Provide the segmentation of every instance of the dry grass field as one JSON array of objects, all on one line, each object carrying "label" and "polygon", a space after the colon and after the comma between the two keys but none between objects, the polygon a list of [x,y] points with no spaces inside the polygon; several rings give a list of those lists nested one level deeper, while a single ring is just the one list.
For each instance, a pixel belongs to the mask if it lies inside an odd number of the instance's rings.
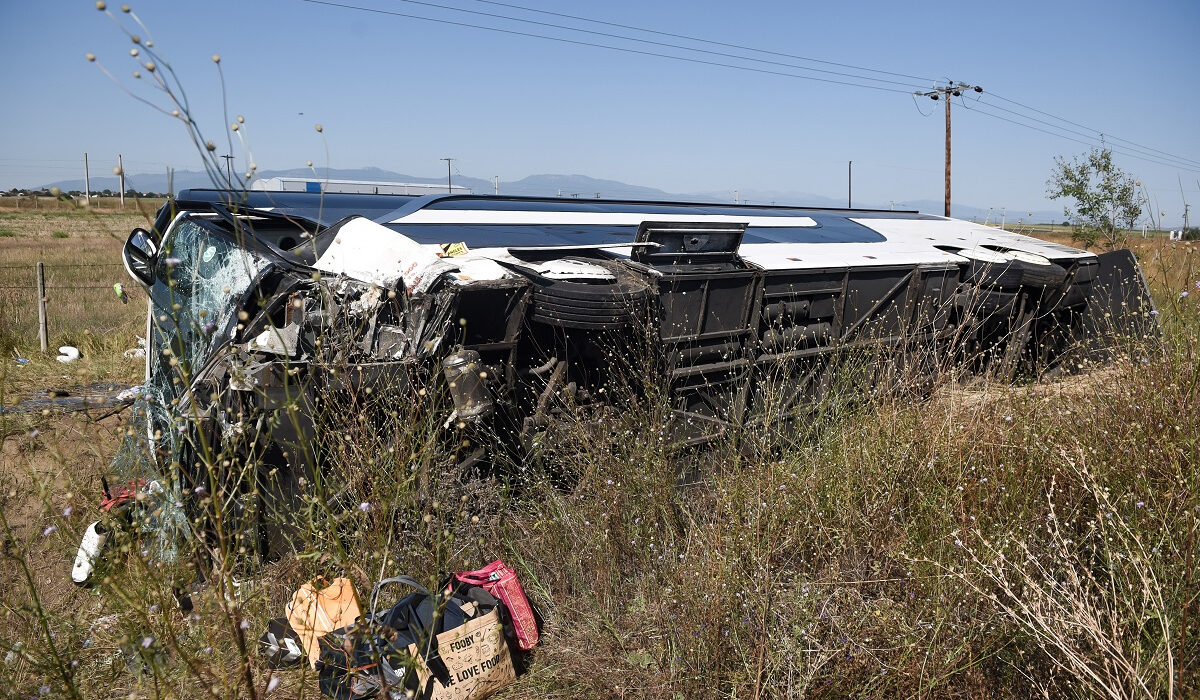
[{"label": "dry grass field", "polygon": [[[529,672],[502,698],[863,698],[1200,698],[1200,531],[1200,248],[1151,239],[1133,241],[1162,315],[1166,345],[1139,347],[1086,374],[1014,385],[944,381],[921,403],[889,395],[853,403],[833,394],[799,425],[735,436],[705,454],[670,452],[661,441],[662,406],[649,399],[623,414],[590,419],[552,436],[553,466],[536,464],[511,476],[449,473],[423,442],[420,423],[400,413],[387,434],[365,416],[347,414],[332,447],[341,499],[372,508],[327,514],[318,490],[293,554],[263,565],[227,566],[195,590],[195,612],[182,614],[171,599],[171,587],[196,576],[184,563],[159,564],[135,540],[126,542],[98,586],[80,590],[68,576],[80,532],[97,516],[97,485],[123,432],[123,416],[39,414],[0,416],[0,684],[11,697],[317,698],[312,671],[271,672],[249,646],[297,587],[314,576],[348,575],[363,593],[380,571],[432,580],[439,571],[473,569],[499,556],[516,567],[548,625]],[[31,294],[6,288],[0,295],[0,399],[6,404],[51,388],[105,380],[138,382],[143,364],[123,357],[144,322],[145,298],[114,264],[136,214],[0,212],[2,286],[31,287],[34,261],[50,266],[52,346],[69,342],[84,350],[81,362],[63,366],[37,350]],[[681,489],[676,478],[684,467],[698,467],[703,481]],[[106,288],[122,281],[133,297],[126,307]]]}]

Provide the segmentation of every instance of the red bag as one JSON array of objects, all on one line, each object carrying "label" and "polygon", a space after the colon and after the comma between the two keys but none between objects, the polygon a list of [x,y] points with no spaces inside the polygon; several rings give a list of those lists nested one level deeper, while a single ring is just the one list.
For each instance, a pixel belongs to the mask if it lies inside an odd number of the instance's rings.
[{"label": "red bag", "polygon": [[539,631],[533,610],[514,571],[499,559],[479,570],[455,573],[454,578],[463,583],[481,587],[503,602],[508,611],[520,648],[525,651],[532,649],[537,643],[539,638]]}]

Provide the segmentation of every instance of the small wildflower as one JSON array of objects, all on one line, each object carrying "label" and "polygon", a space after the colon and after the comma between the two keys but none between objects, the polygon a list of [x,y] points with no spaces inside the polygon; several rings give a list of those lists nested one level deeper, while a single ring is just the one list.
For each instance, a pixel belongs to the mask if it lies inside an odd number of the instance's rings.
[{"label": "small wildflower", "polygon": [[1153,309],[1149,312],[1151,316],[1155,316],[1159,315],[1159,311],[1157,309]]},{"label": "small wildflower", "polygon": [[63,517],[70,517],[73,513],[73,506],[69,505],[63,509],[62,513]]},{"label": "small wildflower", "polygon": [[1183,291],[1180,295],[1180,299],[1189,297],[1189,292],[1187,291]]},{"label": "small wildflower", "polygon": [[44,537],[53,534],[57,530],[57,526],[51,525],[44,529],[42,534]]},{"label": "small wildflower", "polygon": [[148,648],[152,645],[154,640],[153,637],[147,636],[142,639],[141,644],[142,648]]},{"label": "small wildflower", "polygon": [[1005,417],[1004,415],[1004,421],[1007,422],[1011,423],[1013,419],[1014,418],[1010,415],[1006,415]]},{"label": "small wildflower", "polygon": [[1135,506],[1140,509],[1144,507],[1145,506],[1145,502],[1140,500],[1136,502]]},{"label": "small wildflower", "polygon": [[272,676],[267,685],[266,690],[267,693],[273,692],[277,688],[280,683],[280,678],[277,676]]},{"label": "small wildflower", "polygon": [[365,502],[360,503],[358,507],[360,511],[365,513],[370,511],[372,508],[371,503],[363,501]]},{"label": "small wildflower", "polygon": [[239,627],[242,631],[247,631],[250,627],[250,623],[248,619],[244,619],[240,622]]}]

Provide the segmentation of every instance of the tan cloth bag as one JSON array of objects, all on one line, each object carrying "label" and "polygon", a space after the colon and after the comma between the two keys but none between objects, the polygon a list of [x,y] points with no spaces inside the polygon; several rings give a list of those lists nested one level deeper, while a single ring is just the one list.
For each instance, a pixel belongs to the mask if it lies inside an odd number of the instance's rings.
[{"label": "tan cloth bag", "polygon": [[456,628],[437,635],[436,640],[439,655],[448,672],[448,683],[442,684],[424,664],[422,656],[414,644],[409,646],[409,653],[416,661],[416,672],[420,687],[428,690],[431,700],[482,700],[515,680],[516,676],[508,646],[505,640],[498,608]]},{"label": "tan cloth bag", "polygon": [[319,639],[330,631],[350,625],[360,617],[361,613],[352,582],[346,578],[337,578],[319,590],[311,581],[297,590],[287,608],[287,620],[300,639],[311,666],[315,670],[320,654]]}]

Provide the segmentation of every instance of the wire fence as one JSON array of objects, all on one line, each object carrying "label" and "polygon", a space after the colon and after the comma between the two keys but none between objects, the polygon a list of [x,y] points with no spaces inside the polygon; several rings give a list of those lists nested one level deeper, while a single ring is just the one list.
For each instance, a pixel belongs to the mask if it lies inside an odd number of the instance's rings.
[{"label": "wire fence", "polygon": [[[30,275],[29,283],[15,283],[7,277],[9,273],[0,273],[0,278],[4,278],[5,284],[0,284],[0,291],[22,291],[35,294],[38,292],[36,281],[36,272],[37,264],[0,264],[0,271],[12,270],[21,271],[28,271]],[[123,270],[123,265],[119,263],[94,263],[90,264],[44,264],[45,271],[49,274],[54,270],[75,269],[94,269]],[[112,284],[48,284],[45,287],[47,291],[55,290],[112,289]],[[125,280],[117,280],[123,284]]]},{"label": "wire fence", "polygon": [[[23,264],[0,263],[0,351],[39,347],[43,324],[51,347],[58,341],[71,345],[88,333],[98,338],[119,330],[137,330],[145,316],[146,291],[128,276],[121,263],[42,263],[42,274],[39,287],[38,263],[28,262]],[[131,337],[121,342],[133,342]]]}]

